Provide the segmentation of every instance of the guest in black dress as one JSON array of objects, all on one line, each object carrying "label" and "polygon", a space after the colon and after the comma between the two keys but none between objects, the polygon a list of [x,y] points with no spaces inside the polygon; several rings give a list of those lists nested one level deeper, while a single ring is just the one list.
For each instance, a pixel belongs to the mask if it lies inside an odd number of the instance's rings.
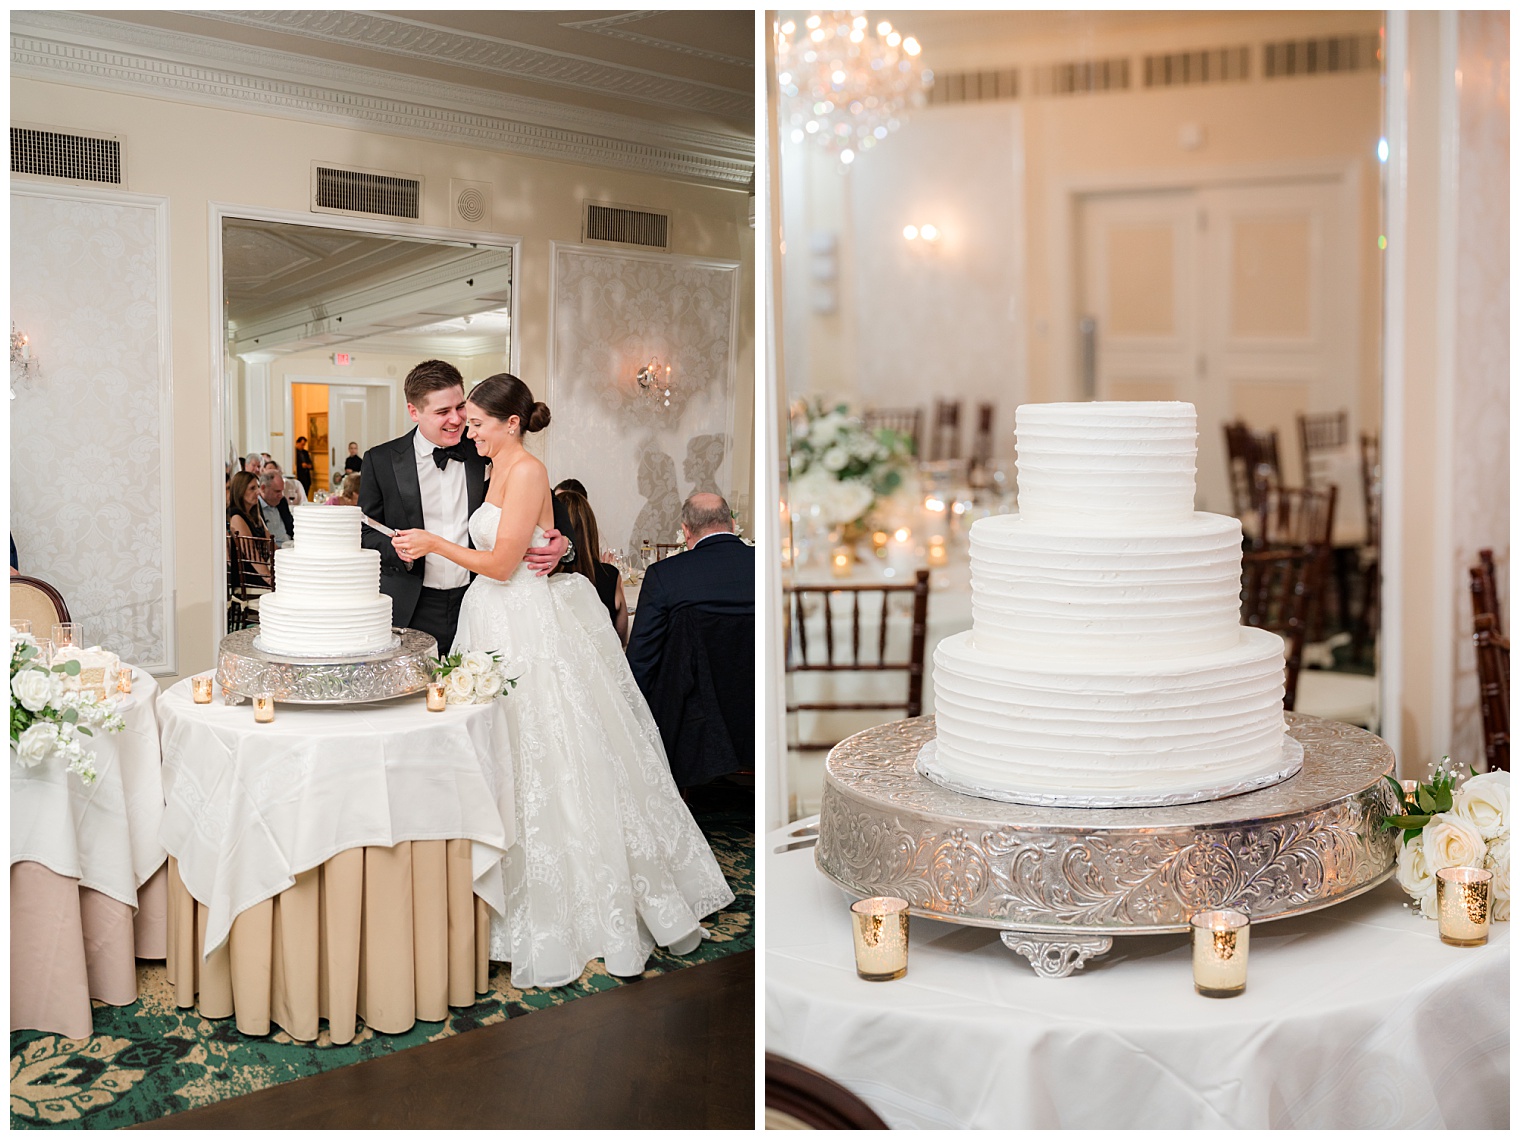
[{"label": "guest in black dress", "polygon": [[[228,530],[235,535],[269,538],[269,533],[258,504],[261,489],[258,477],[245,471],[234,473],[231,483],[230,501],[227,511]],[[272,568],[263,561],[244,560],[242,571],[253,582],[267,586],[272,584]]]},{"label": "guest in black dress", "polygon": [[344,461],[344,472],[349,473],[357,473],[362,471],[362,461],[357,442],[349,442],[348,447],[348,454]]},{"label": "guest in black dress", "polygon": [[574,563],[568,569],[588,578],[597,589],[598,595],[607,608],[621,643],[626,645],[628,634],[628,613],[619,572],[616,567],[599,560],[600,541],[595,517],[584,494],[569,490],[557,491],[555,498],[564,506],[577,537]]}]

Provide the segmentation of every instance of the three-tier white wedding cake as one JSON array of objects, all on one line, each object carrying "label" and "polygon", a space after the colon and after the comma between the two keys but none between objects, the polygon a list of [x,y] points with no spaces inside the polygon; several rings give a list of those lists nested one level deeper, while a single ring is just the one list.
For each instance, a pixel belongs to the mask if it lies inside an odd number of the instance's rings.
[{"label": "three-tier white wedding cake", "polygon": [[307,658],[360,656],[390,649],[397,643],[391,627],[392,601],[380,593],[380,552],[361,547],[360,534],[362,519],[359,507],[306,504],[292,507],[294,543],[275,552],[275,590],[260,601],[260,630],[254,642],[256,648],[272,655]]},{"label": "three-tier white wedding cake", "polygon": [[1217,798],[1277,783],[1299,769],[1302,751],[1284,734],[1284,644],[1274,632],[1240,626],[1241,528],[1238,519],[1193,511],[1197,442],[1195,409],[1188,403],[1024,404],[1016,414],[1020,514],[981,519],[970,529],[973,629],[942,640],[933,656],[937,737],[918,759],[922,774],[959,792],[1012,802],[1085,807],[1157,805]]}]

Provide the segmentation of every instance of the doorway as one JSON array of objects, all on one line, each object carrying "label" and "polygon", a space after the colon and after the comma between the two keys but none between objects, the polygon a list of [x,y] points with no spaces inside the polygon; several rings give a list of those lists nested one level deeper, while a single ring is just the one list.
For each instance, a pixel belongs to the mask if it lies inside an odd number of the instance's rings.
[{"label": "doorway", "polygon": [[306,434],[313,465],[313,489],[340,491],[351,443],[357,444],[357,453],[360,457],[371,447],[394,436],[392,420],[392,385],[387,379],[345,380],[341,385],[314,378],[291,378],[289,384],[290,421],[298,434]]},{"label": "doorway", "polygon": [[[1299,483],[1298,414],[1348,410],[1351,436],[1377,422],[1360,407],[1356,348],[1358,341],[1353,217],[1339,179],[1310,179],[1085,194],[1078,200],[1079,288],[1084,396],[1104,400],[1179,400],[1194,403],[1198,413],[1198,509],[1228,514],[1231,508],[1222,425],[1243,418],[1255,432],[1277,430],[1285,479]],[[1345,493],[1337,509],[1360,513],[1357,495]]]}]

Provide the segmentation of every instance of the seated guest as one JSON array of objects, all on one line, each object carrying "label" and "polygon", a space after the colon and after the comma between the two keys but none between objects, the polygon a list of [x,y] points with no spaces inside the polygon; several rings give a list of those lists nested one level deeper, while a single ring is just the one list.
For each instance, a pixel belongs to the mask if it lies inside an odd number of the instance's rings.
[{"label": "seated guest", "polygon": [[[303,505],[308,501],[303,487],[296,479],[284,478],[284,494],[286,502],[292,506]],[[277,461],[271,459],[264,464],[263,473],[267,474],[272,471],[283,474],[283,470]]]},{"label": "seated guest", "polygon": [[584,486],[580,481],[573,478],[569,478],[562,481],[554,487],[554,494],[558,495],[561,491],[570,491],[578,494],[587,499],[589,504],[589,496]]},{"label": "seated guest", "polygon": [[344,462],[344,471],[359,473],[362,469],[362,458],[359,453],[358,443],[350,441],[348,445],[348,453]]},{"label": "seated guest", "polygon": [[616,567],[601,561],[596,553],[600,549],[599,534],[595,517],[584,494],[570,490],[556,491],[555,497],[564,507],[577,538],[574,562],[566,569],[587,577],[596,588],[601,601],[607,608],[621,644],[626,644],[628,635],[628,613],[620,575]]},{"label": "seated guest", "polygon": [[259,507],[268,533],[278,548],[292,544],[294,533],[293,517],[284,493],[285,487],[283,477],[277,466],[271,465],[259,478],[260,492]]},{"label": "seated guest", "polygon": [[257,476],[262,470],[263,458],[261,453],[249,453],[244,462],[243,470],[248,473]]},{"label": "seated guest", "polygon": [[632,636],[627,651],[630,667],[641,690],[647,697],[661,662],[671,616],[678,609],[692,607],[714,613],[754,615],[755,600],[755,551],[733,532],[733,519],[727,503],[721,496],[705,492],[691,495],[682,506],[682,529],[688,549],[684,553],[657,562],[648,569],[642,582]]},{"label": "seated guest", "polygon": [[[234,474],[231,484],[231,504],[227,509],[228,530],[235,535],[270,538],[260,507],[260,485],[257,477],[244,471]],[[272,585],[272,568],[264,561],[248,561],[243,566],[243,573],[258,584]]]},{"label": "seated guest", "polygon": [[330,495],[327,501],[327,505],[351,506],[358,506],[359,490],[362,476],[358,473],[350,473],[343,478],[339,494]]}]

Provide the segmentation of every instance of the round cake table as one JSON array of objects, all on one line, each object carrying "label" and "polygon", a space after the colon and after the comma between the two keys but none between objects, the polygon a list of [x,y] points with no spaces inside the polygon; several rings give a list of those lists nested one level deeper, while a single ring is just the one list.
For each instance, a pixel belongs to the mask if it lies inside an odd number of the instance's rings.
[{"label": "round cake table", "polygon": [[1331,909],[1262,925],[1252,933],[1247,987],[1243,996],[1218,1001],[1194,994],[1187,935],[1145,935],[1119,939],[1112,953],[1060,982],[1012,968],[996,931],[912,918],[908,972],[901,980],[879,984],[858,979],[854,967],[848,895],[814,867],[815,821],[802,821],[768,838],[766,858],[766,1048],[818,1070],[862,1096],[893,1128],[1327,1128],[1507,1128],[1509,1093],[1508,923],[1495,924],[1488,946],[1458,949],[1440,942],[1435,924],[1402,907],[1403,894],[1391,882]]},{"label": "round cake table", "polygon": [[277,706],[273,723],[256,723],[252,704],[193,704],[189,678],[165,692],[159,702],[166,804],[161,837],[169,855],[168,969],[182,1007],[196,1003],[206,1017],[236,1016],[241,1031],[262,1035],[276,1023],[297,1039],[312,1040],[323,1017],[336,1044],[351,1039],[357,1018],[384,1032],[404,1032],[417,1020],[442,1020],[449,1006],[469,1005],[485,981],[485,906],[500,913],[505,905],[499,864],[514,838],[514,804],[507,719],[499,702],[427,712],[422,695],[346,707]]}]

